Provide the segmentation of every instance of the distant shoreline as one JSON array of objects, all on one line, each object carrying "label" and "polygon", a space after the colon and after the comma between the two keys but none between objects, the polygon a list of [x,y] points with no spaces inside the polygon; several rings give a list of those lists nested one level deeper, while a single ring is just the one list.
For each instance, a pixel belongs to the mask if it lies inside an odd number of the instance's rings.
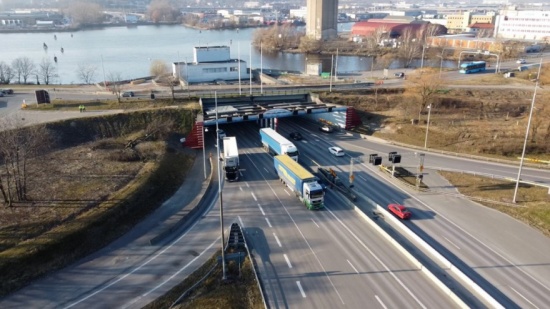
[{"label": "distant shoreline", "polygon": [[173,25],[182,25],[179,23],[162,23],[140,22],[134,23],[127,23],[105,24],[98,24],[84,25],[77,27],[55,28],[30,28],[8,29],[4,29],[0,28],[0,33],[41,33],[64,32],[76,32],[84,30],[97,29],[109,28],[116,27],[125,27],[150,26]]},{"label": "distant shoreline", "polygon": [[231,26],[223,27],[201,27],[185,24],[173,22],[171,23],[163,23],[141,22],[134,23],[127,23],[105,24],[101,24],[83,25],[78,27],[56,28],[30,28],[8,29],[4,29],[0,28],[0,34],[5,33],[43,33],[66,32],[76,32],[84,30],[97,29],[109,28],[116,27],[126,27],[130,28],[140,26],[162,26],[166,25],[179,26],[199,30],[224,30],[231,29],[235,30],[249,28],[260,28],[266,26],[259,25],[249,26],[245,26],[241,25],[240,27]]}]

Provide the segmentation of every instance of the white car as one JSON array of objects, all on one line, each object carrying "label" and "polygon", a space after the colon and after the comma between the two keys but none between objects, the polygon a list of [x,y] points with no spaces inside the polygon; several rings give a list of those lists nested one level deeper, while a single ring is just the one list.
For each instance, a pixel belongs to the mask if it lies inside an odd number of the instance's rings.
[{"label": "white car", "polygon": [[525,64],[528,62],[524,59],[520,59],[515,62],[518,64]]},{"label": "white car", "polygon": [[345,154],[344,150],[339,147],[329,147],[328,149],[330,153],[337,157],[344,156]]}]

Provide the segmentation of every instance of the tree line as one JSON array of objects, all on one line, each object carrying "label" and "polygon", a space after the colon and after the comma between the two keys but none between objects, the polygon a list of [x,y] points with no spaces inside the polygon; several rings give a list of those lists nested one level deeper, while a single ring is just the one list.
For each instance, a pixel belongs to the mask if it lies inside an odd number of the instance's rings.
[{"label": "tree line", "polygon": [[[59,76],[58,73],[57,68],[53,62],[47,58],[43,58],[40,63],[37,64],[28,57],[23,56],[15,59],[11,62],[11,65],[3,61],[0,61],[0,84],[43,84],[48,85],[54,83]],[[79,64],[77,68],[77,74],[83,84],[91,84],[94,80],[95,75],[97,70],[97,66],[86,64]]]}]

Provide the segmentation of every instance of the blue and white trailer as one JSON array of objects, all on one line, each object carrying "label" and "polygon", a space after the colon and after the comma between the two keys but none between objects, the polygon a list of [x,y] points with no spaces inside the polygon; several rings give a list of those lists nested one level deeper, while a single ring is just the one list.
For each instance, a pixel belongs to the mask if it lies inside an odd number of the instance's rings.
[{"label": "blue and white trailer", "polygon": [[318,182],[316,177],[287,155],[278,155],[274,157],[274,166],[281,181],[289,187],[304,204],[309,210],[317,210],[324,207],[324,191],[322,186]]},{"label": "blue and white trailer", "polygon": [[298,160],[298,150],[294,144],[285,138],[274,130],[270,128],[261,128],[260,131],[261,141],[264,148],[267,151],[275,155],[287,155],[297,162]]}]

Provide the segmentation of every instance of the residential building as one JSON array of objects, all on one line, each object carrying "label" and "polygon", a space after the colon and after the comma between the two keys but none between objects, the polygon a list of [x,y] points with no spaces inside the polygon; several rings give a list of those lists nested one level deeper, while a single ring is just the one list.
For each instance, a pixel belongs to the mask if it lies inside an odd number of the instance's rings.
[{"label": "residential building", "polygon": [[460,33],[466,31],[469,25],[477,23],[479,24],[483,23],[487,23],[494,24],[496,14],[493,12],[488,12],[484,14],[478,13],[473,13],[468,11],[460,14],[452,15],[447,15],[447,21],[446,26],[450,34],[451,33]]}]

